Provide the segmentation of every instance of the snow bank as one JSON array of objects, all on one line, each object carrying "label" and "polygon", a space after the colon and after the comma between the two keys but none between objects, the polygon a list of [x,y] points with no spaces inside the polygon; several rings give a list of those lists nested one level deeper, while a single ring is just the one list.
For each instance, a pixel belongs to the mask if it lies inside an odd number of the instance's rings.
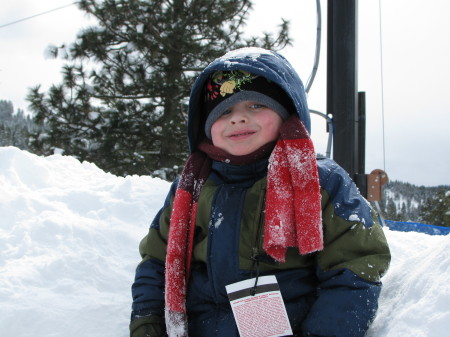
[{"label": "snow bank", "polygon": [[10,337],[29,336],[90,336],[127,336],[131,299],[130,286],[133,280],[135,267],[139,261],[138,244],[148,229],[149,222],[161,205],[161,198],[167,193],[168,183],[158,179],[134,176],[124,178],[105,173],[92,164],[79,162],[73,158],[56,155],[45,158],[40,157],[9,147],[0,150],[0,336]]},{"label": "snow bank", "polygon": [[423,337],[444,337],[449,335],[450,306],[450,236],[431,236],[423,233],[407,232],[400,232],[385,230],[391,248],[392,258],[391,268],[382,280],[384,285],[380,299],[380,305],[377,316],[367,337],[402,337],[406,336]]},{"label": "snow bank", "polygon": [[[91,163],[81,163],[73,158],[59,155],[39,157],[12,147],[0,147],[0,336],[11,337],[37,336],[42,337],[123,337],[128,336],[128,325],[131,302],[130,287],[133,280],[135,268],[140,259],[138,252],[139,241],[146,233],[151,220],[161,206],[169,187],[168,182],[144,176],[118,177],[104,172]],[[450,317],[450,236],[429,236],[425,234],[386,231],[393,255],[392,265],[385,279],[378,315],[368,335],[372,337],[421,336],[447,336]]]}]

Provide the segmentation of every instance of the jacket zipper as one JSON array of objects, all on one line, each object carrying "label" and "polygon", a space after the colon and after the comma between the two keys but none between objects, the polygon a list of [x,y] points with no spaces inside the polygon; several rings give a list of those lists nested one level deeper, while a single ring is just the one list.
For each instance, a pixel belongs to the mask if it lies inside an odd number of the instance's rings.
[{"label": "jacket zipper", "polygon": [[256,274],[259,275],[259,261],[258,256],[260,255],[260,251],[259,247],[263,246],[262,245],[263,235],[262,230],[263,232],[263,222],[265,210],[265,199],[266,201],[265,193],[265,189],[264,191],[264,195],[262,199],[262,203],[261,212],[259,216],[258,222],[258,226],[255,240],[254,244],[252,248],[252,253],[251,260],[253,261],[252,272],[252,277],[255,270],[255,266],[256,268]]}]

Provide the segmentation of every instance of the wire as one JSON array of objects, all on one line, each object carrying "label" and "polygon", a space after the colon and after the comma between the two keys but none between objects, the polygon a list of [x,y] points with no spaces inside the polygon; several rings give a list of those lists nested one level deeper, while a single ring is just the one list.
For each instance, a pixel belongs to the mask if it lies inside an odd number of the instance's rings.
[{"label": "wire", "polygon": [[327,124],[328,128],[328,133],[329,133],[327,146],[326,155],[327,158],[331,158],[331,153],[332,141],[334,133],[334,126],[333,121],[331,117],[319,111],[310,109],[309,112],[320,116],[326,119]]},{"label": "wire", "polygon": [[32,16],[17,20],[6,24],[0,25],[0,28],[4,28],[4,27],[8,26],[25,21],[39,16],[65,8],[73,5],[77,3],[75,2],[72,3],[64,6],[63,6],[50,10],[40,13],[33,15]]},{"label": "wire", "polygon": [[320,56],[321,34],[321,13],[320,0],[316,0],[317,23],[316,44],[315,56],[313,68],[309,78],[308,79],[306,86],[305,92],[308,93],[311,87],[318,69],[318,67]]},{"label": "wire", "polygon": [[[321,27],[322,25],[320,0],[316,0],[316,11],[317,21],[316,40],[316,44],[313,68],[309,77],[304,91],[308,94],[316,75],[320,58],[321,40]],[[331,158],[331,151],[332,141],[334,133],[334,128],[333,121],[331,117],[321,112],[314,110],[310,109],[309,111],[326,119],[329,134],[326,153],[326,158]]]},{"label": "wire", "polygon": [[385,125],[384,92],[384,80],[383,59],[383,50],[382,29],[381,4],[381,0],[379,0],[379,12],[380,42],[380,56],[381,78],[381,91],[382,113],[382,133],[383,155],[383,168],[385,172],[386,170],[386,159],[385,138]]}]

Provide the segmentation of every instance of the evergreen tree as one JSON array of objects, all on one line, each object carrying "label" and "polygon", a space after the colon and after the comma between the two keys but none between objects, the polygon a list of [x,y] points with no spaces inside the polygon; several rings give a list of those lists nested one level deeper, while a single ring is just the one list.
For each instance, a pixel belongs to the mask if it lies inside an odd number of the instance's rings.
[{"label": "evergreen tree", "polygon": [[29,150],[29,133],[38,129],[37,127],[33,122],[29,116],[25,116],[24,112],[20,108],[15,114],[13,105],[11,101],[0,100],[0,146],[14,146],[24,150]]},{"label": "evergreen tree", "polygon": [[397,209],[394,200],[391,198],[387,198],[386,205],[386,219],[397,221],[398,219]]},{"label": "evergreen tree", "polygon": [[448,190],[450,187],[445,185],[433,187],[417,186],[412,184],[399,181],[391,181],[384,186],[382,191],[383,195],[381,202],[381,206],[384,211],[384,215],[388,220],[405,221],[410,221],[415,222],[420,221],[419,216],[421,207],[422,207],[428,199],[433,199],[438,191],[443,190]]},{"label": "evergreen tree", "polygon": [[4,100],[0,100],[0,121],[3,125],[4,124],[11,121],[13,117],[14,111],[13,105],[12,102]]},{"label": "evergreen tree", "polygon": [[434,197],[428,199],[425,203],[420,210],[419,219],[424,223],[433,225],[450,227],[450,191],[441,189],[437,192]]},{"label": "evergreen tree", "polygon": [[398,215],[398,220],[400,221],[404,221],[408,220],[408,214],[405,202],[402,202],[401,210]]},{"label": "evergreen tree", "polygon": [[[168,179],[172,179],[187,156],[188,152],[185,133],[187,102],[191,85],[198,72],[214,59],[228,50],[246,46],[256,46],[278,50],[290,43],[287,22],[282,20],[277,36],[266,34],[260,37],[243,38],[242,31],[253,3],[247,0],[146,0],[79,0],[79,8],[98,19],[98,26],[85,29],[79,33],[76,41],[65,53],[68,62],[63,68],[63,80],[61,84],[52,86],[47,93],[42,93],[39,86],[31,89],[28,98],[37,123],[46,127],[44,132],[35,132],[33,139],[34,150],[40,154],[49,154],[59,147],[69,155],[93,162],[103,169],[120,175],[133,174],[147,174],[158,171],[169,174]],[[51,49],[55,56],[62,52],[64,47]]]}]

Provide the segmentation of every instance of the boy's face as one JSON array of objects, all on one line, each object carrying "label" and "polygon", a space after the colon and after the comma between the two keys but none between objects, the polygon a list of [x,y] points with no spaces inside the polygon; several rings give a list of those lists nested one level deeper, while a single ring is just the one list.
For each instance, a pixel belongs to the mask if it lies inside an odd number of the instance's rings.
[{"label": "boy's face", "polygon": [[211,130],[211,136],[213,144],[217,147],[233,155],[239,156],[251,153],[267,143],[276,140],[279,135],[279,130],[283,121],[277,112],[265,106],[253,101],[243,101],[234,105],[213,123]]}]

